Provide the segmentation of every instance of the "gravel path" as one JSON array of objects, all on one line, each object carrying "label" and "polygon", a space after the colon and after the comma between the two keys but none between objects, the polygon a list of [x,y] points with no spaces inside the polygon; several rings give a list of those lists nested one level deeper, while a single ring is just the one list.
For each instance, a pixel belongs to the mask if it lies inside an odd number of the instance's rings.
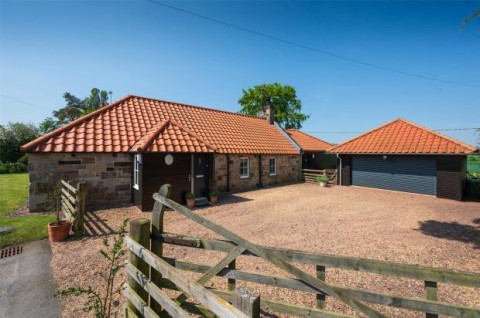
[{"label": "gravel path", "polygon": [[[311,184],[298,184],[235,194],[222,200],[220,205],[196,210],[202,215],[253,242],[263,245],[316,252],[467,271],[480,273],[480,202],[459,202],[418,195],[355,187],[337,187],[324,188]],[[76,285],[98,284],[99,247],[104,236],[100,235],[78,240],[52,244],[54,258],[52,264],[56,281],[60,288]],[[331,269],[327,269],[327,282],[345,286],[365,288],[412,297],[423,297],[423,284],[414,280],[388,278],[377,275]],[[90,232],[107,235],[116,229],[124,218],[150,217],[150,213],[142,213],[132,208],[98,211],[94,215],[97,219],[91,220]],[[263,298],[310,306],[314,306],[314,295],[252,284],[245,284],[254,290],[260,292]],[[439,300],[480,308],[480,289],[453,287],[439,284]],[[216,235],[171,211],[166,217],[166,231],[184,234],[215,236]],[[186,248],[168,247],[165,255],[211,265],[225,254],[192,250]],[[240,257],[236,267],[246,270],[285,276],[283,272],[259,260],[248,257]],[[62,300],[63,317],[82,317],[80,300]],[[381,310],[393,317],[424,317],[423,314],[387,308]],[[353,314],[356,312],[328,297],[327,309]],[[212,284],[218,287],[226,286],[224,281],[216,278]],[[313,266],[302,266],[313,274]]]}]

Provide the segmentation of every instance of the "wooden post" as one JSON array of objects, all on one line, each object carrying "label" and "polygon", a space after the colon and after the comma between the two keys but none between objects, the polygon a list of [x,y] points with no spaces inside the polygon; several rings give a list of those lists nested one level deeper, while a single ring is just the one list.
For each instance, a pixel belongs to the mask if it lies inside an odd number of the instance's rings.
[{"label": "wooden post", "polygon": [[[164,223],[164,212],[167,207],[163,204],[155,200],[154,205],[152,217],[152,224],[151,228],[152,236],[159,237],[163,234]],[[151,252],[160,257],[164,256],[163,255],[163,243],[158,239],[152,239],[151,244]],[[161,289],[161,282],[162,276],[159,272],[154,269],[151,269],[151,281]],[[163,197],[170,198],[172,188],[170,184],[165,184],[160,187],[158,194]],[[152,298],[150,298],[150,305],[154,312],[162,316],[163,316],[162,309],[160,305]]]},{"label": "wooden post", "polygon": [[231,301],[233,306],[238,309],[244,313],[249,317],[254,318],[260,318],[260,295],[252,292],[246,287],[240,287],[236,288],[232,295]]},{"label": "wooden post", "polygon": [[[130,222],[130,226],[129,235],[131,239],[147,249],[149,249],[150,245],[150,220],[146,219],[137,219]],[[149,267],[147,263],[135,255],[133,252],[129,251],[128,254],[128,261],[147,277],[149,276]],[[149,300],[149,294],[132,278],[128,276],[127,282],[130,288],[138,294],[147,305]],[[134,305],[127,301],[128,308],[134,312],[137,316],[142,317],[141,313],[136,309]]]},{"label": "wooden post", "polygon": [[[234,279],[229,278],[228,281],[228,290],[230,291],[234,291],[236,286],[236,280]],[[228,269],[236,269],[236,260],[234,260],[228,265]]]},{"label": "wooden post", "polygon": [[[437,282],[431,281],[425,281],[425,295],[427,300],[436,301],[438,300],[437,295]],[[436,314],[429,313],[427,312],[425,316],[427,317],[425,318],[436,318],[439,316]]]},{"label": "wooden post", "polygon": [[[326,305],[326,298],[325,294],[316,294],[316,308],[320,309],[324,309]],[[325,277],[326,271],[325,266],[317,265],[316,266],[316,276],[319,280],[324,281],[325,281]]]},{"label": "wooden post", "polygon": [[78,183],[76,191],[76,207],[75,218],[73,228],[73,230],[75,237],[82,237],[84,230],[84,216],[86,208],[86,189],[87,191],[86,183]]}]

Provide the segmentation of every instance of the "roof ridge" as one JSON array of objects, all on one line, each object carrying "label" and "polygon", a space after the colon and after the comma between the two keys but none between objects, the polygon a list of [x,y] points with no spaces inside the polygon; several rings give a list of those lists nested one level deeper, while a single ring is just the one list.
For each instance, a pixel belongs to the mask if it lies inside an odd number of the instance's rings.
[{"label": "roof ridge", "polygon": [[[136,149],[137,152],[144,152],[145,150],[152,141],[157,137],[158,137],[161,132],[165,129],[167,125],[171,122],[170,119],[166,119],[166,120],[156,125],[149,129],[149,131],[151,131],[150,137],[149,135]],[[142,138],[141,138],[136,142],[140,142]],[[134,143],[134,146],[130,149],[134,149],[135,145]],[[148,131],[146,135],[149,133]]]},{"label": "roof ridge", "polygon": [[251,115],[244,114],[222,110],[212,108],[208,108],[208,107],[189,104],[181,102],[171,101],[161,99],[142,96],[136,95],[129,95],[127,96],[134,97],[144,99],[157,101],[167,103],[177,104],[177,105],[189,107],[211,111],[220,112],[238,116],[246,117],[260,120],[264,120],[263,118]]},{"label": "roof ridge", "polygon": [[213,145],[212,145],[208,142],[207,142],[202,138],[188,129],[186,128],[182,125],[178,123],[173,120],[168,120],[174,125],[175,125],[197,139],[203,143],[208,147],[215,151],[217,150],[217,147]]},{"label": "roof ridge", "polygon": [[425,130],[435,135],[440,138],[444,139],[448,141],[456,143],[461,146],[467,148],[472,151],[472,152],[477,150],[477,148],[467,144],[463,142],[448,136],[426,127],[412,122],[408,120],[401,118],[398,119],[417,128]]},{"label": "roof ridge", "polygon": [[24,152],[35,146],[36,146],[42,142],[47,140],[52,137],[58,135],[67,130],[76,126],[80,123],[85,121],[116,106],[123,102],[133,95],[128,95],[108,105],[106,105],[98,109],[93,112],[80,117],[38,138],[20,147],[20,150]]},{"label": "roof ridge", "polygon": [[333,151],[334,149],[344,145],[358,139],[374,132],[397,121],[402,120],[402,118],[397,118],[393,120],[384,124],[373,129],[363,133],[344,142],[340,144],[328,149],[327,152]]},{"label": "roof ridge", "polygon": [[313,138],[319,141],[327,144],[331,146],[334,146],[331,143],[316,137],[312,135],[306,133],[298,129],[287,129],[287,131],[291,130],[296,131],[304,135],[305,136]]}]

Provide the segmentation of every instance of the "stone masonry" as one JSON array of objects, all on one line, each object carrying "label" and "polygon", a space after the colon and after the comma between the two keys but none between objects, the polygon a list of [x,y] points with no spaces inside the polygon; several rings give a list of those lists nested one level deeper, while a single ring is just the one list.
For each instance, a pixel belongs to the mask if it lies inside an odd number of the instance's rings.
[{"label": "stone masonry", "polygon": [[[301,155],[261,155],[262,173],[262,186],[271,186],[281,184],[299,182],[301,173]],[[260,155],[229,155],[230,168],[229,171],[230,192],[236,192],[254,189],[259,186],[259,167]],[[214,179],[213,186],[220,191],[227,191],[227,156],[224,154],[216,154],[214,157]],[[240,178],[240,158],[249,158],[249,178]],[[276,158],[277,168],[277,172],[275,176],[270,176],[269,171],[269,158]]]},{"label": "stone masonry", "polygon": [[29,174],[30,178],[29,195],[29,207],[31,212],[39,212],[46,211],[50,205],[49,201],[49,194],[61,178],[72,183],[87,182],[87,208],[90,209],[118,207],[130,204],[131,200],[132,169],[132,155],[127,153],[29,153]]}]

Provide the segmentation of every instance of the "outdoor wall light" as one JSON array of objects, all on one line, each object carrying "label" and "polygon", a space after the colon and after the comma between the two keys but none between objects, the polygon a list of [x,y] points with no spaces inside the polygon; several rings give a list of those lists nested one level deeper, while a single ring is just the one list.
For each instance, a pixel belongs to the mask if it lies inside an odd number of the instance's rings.
[{"label": "outdoor wall light", "polygon": [[383,158],[383,160],[387,160],[388,156],[386,155],[384,155]]}]

